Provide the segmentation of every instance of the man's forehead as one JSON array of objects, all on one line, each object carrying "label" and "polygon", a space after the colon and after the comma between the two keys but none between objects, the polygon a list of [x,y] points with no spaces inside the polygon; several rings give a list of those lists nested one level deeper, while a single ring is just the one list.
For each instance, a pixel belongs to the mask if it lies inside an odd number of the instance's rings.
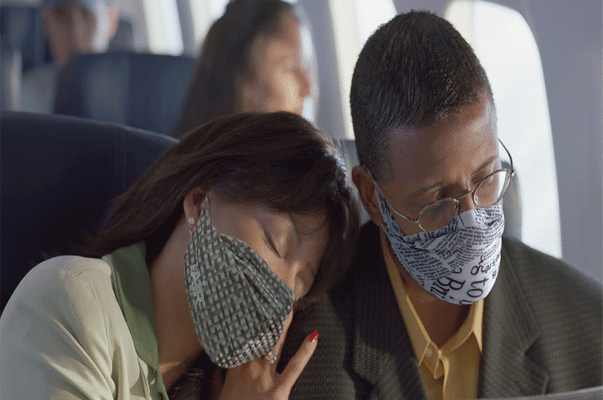
[{"label": "man's forehead", "polygon": [[455,145],[459,143],[466,145],[472,141],[489,139],[495,142],[497,138],[496,117],[496,111],[493,103],[489,95],[482,95],[478,102],[464,106],[456,112],[452,112],[442,121],[427,126],[402,126],[391,128],[387,133],[390,146],[407,147],[437,148],[441,144]]},{"label": "man's forehead", "polygon": [[410,127],[401,127],[390,130],[388,141],[389,160],[395,176],[407,174],[411,175],[422,176],[437,169],[437,167],[451,169],[463,164],[466,169],[476,168],[497,153],[498,146],[495,114],[489,100],[463,108],[460,113],[451,116],[441,123],[433,126],[420,128]]}]

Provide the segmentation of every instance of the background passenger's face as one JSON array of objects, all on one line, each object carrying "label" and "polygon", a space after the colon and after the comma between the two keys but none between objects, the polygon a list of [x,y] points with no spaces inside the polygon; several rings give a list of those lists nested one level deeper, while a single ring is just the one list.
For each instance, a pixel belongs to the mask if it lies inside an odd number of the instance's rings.
[{"label": "background passenger's face", "polygon": [[77,54],[87,53],[92,51],[96,28],[97,20],[93,14],[75,3],[68,2],[59,6],[47,10],[43,15],[45,34],[51,48],[54,62],[58,65],[63,66],[67,63],[70,57]]},{"label": "background passenger's face", "polygon": [[300,33],[300,23],[293,17],[285,14],[282,18],[281,27],[277,35],[270,37],[259,37],[253,45],[252,54],[253,70],[251,79],[243,84],[243,111],[271,112],[278,111],[288,111],[301,115],[305,98],[310,95],[310,86],[305,68],[302,61],[302,51]]}]

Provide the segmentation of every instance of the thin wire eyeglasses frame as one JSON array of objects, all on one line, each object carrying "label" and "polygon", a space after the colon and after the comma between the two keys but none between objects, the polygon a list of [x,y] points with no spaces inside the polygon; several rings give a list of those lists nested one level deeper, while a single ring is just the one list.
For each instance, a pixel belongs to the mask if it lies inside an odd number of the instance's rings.
[{"label": "thin wire eyeglasses frame", "polygon": [[[456,204],[456,215],[458,215],[459,210],[460,200],[471,194],[473,202],[477,205],[474,197],[476,192],[483,182],[484,182],[491,176],[499,172],[504,171],[508,172],[510,174],[509,183],[515,174],[512,156],[507,148],[499,138],[499,142],[506,151],[509,158],[511,170],[503,168],[494,171],[488,175],[472,190],[456,198],[443,198],[427,205],[419,212],[419,218],[412,218],[405,215],[396,210],[383,193],[383,192],[375,180],[370,171],[365,165],[364,168],[372,179],[377,189],[378,190],[390,209],[396,214],[414,224],[418,225],[421,230],[425,232],[426,230],[420,225],[419,220],[424,211],[435,204],[442,201],[448,201],[453,200]],[[508,184],[495,204],[503,198],[511,184]]]}]

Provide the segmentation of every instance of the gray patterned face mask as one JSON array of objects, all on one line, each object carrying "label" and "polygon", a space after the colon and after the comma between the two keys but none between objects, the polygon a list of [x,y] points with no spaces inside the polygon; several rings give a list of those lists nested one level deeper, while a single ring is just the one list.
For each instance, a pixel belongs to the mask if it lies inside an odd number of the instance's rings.
[{"label": "gray patterned face mask", "polygon": [[282,332],[285,320],[292,308],[295,298],[293,291],[279,278],[247,243],[218,233],[211,222],[209,215],[208,194],[198,222],[192,234],[184,260],[185,279],[191,311],[198,339],[212,361],[222,368],[231,368],[245,363],[267,354],[276,344]]}]

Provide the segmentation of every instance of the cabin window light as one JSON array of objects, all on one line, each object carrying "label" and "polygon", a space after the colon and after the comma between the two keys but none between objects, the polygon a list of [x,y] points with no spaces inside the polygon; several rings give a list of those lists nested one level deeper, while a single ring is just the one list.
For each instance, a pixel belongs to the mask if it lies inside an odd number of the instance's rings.
[{"label": "cabin window light", "polygon": [[486,1],[455,0],[450,3],[445,16],[461,33],[474,49],[489,78],[497,110],[499,136],[512,153],[517,173],[522,202],[522,241],[539,250],[557,257],[562,257],[558,191],[553,143],[544,77],[537,44],[529,26],[521,14],[509,8]]},{"label": "cabin window light", "polygon": [[184,49],[176,1],[168,1],[142,0],[146,18],[146,28],[148,37],[149,49],[151,53],[162,54],[178,55],[182,54]]},{"label": "cabin window light", "polygon": [[341,109],[343,114],[344,128],[344,138],[354,138],[350,112],[349,99],[350,84],[356,60],[364,44],[370,35],[382,24],[393,18],[397,13],[392,0],[353,0],[353,7],[350,7],[350,0],[329,0],[329,7],[331,12],[337,61],[340,86]]}]

